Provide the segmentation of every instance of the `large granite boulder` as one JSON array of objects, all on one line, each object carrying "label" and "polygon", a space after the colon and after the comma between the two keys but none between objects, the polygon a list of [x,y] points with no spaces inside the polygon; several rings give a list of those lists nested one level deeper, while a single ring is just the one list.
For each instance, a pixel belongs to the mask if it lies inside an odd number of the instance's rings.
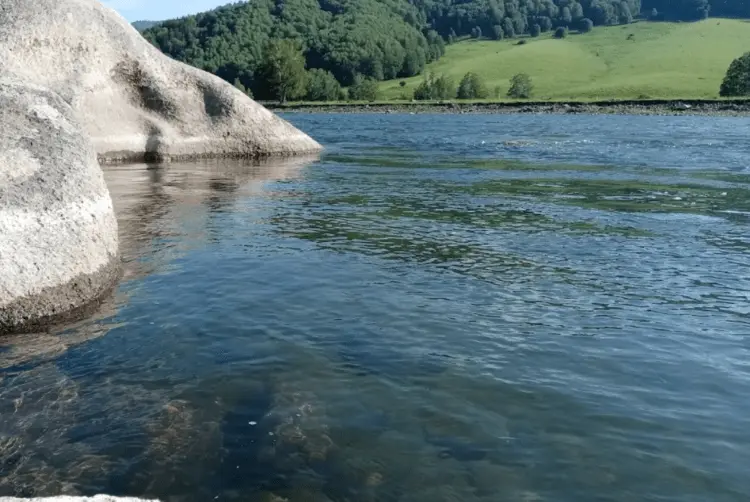
[{"label": "large granite boulder", "polygon": [[205,157],[283,155],[319,151],[320,145],[219,78],[168,58],[151,45],[122,17],[96,0],[1,0],[0,5],[0,74],[12,74],[24,80],[53,90],[72,106],[74,113],[92,141],[101,161]]},{"label": "large granite boulder", "polygon": [[0,0],[0,333],[27,331],[79,314],[113,286],[118,276],[117,229],[111,202],[97,162],[185,159],[207,157],[262,157],[318,152],[320,145],[219,78],[169,59],[149,44],[124,19],[95,0]]},{"label": "large granite boulder", "polygon": [[119,269],[117,227],[110,197],[92,145],[75,119],[72,108],[53,92],[12,80],[0,79],[0,333],[37,329],[45,324],[80,314],[93,300],[99,298],[113,286]]}]

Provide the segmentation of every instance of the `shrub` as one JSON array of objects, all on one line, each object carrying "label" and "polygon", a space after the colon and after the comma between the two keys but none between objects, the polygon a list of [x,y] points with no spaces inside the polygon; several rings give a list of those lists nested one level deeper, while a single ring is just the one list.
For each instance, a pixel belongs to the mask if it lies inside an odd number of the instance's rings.
[{"label": "shrub", "polygon": [[561,26],[556,29],[554,33],[554,37],[558,39],[562,39],[566,37],[568,33],[568,31],[567,27]]},{"label": "shrub", "polygon": [[310,101],[334,101],[339,99],[341,88],[340,84],[330,72],[320,69],[312,69],[308,71],[307,86],[307,90],[305,98]]},{"label": "shrub", "polygon": [[588,18],[584,18],[580,20],[579,25],[579,31],[582,33],[586,33],[590,32],[593,28],[593,21]]},{"label": "shrub", "polygon": [[402,87],[402,88],[406,86],[406,81],[402,80],[399,82],[399,86]]},{"label": "shrub", "polygon": [[489,97],[489,92],[483,80],[475,73],[469,71],[462,79],[458,88],[458,99],[485,99]]},{"label": "shrub", "polygon": [[510,81],[510,87],[507,93],[508,97],[516,99],[527,99],[531,97],[533,92],[533,85],[530,75],[523,73],[521,73],[514,76]]},{"label": "shrub", "polygon": [[532,37],[536,37],[540,36],[541,32],[541,26],[538,24],[533,24],[530,29],[530,34]]},{"label": "shrub", "polygon": [[729,67],[720,88],[720,95],[725,97],[740,96],[750,96],[750,51],[733,61]]},{"label": "shrub", "polygon": [[348,88],[348,99],[355,101],[374,101],[377,99],[378,91],[378,86],[377,81],[357,75],[354,79],[354,83]]}]

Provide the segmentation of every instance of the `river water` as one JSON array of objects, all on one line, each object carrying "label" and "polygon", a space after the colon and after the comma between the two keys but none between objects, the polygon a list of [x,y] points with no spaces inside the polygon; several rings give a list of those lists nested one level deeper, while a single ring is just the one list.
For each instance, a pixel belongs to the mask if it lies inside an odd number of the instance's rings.
[{"label": "river water", "polygon": [[212,500],[373,502],[510,501],[748,501],[750,486],[750,120],[741,118],[588,116],[296,115],[286,117],[327,146],[322,158],[258,164],[227,162],[106,167],[120,226],[126,277],[95,317],[54,333],[0,339],[0,496],[109,493],[186,501]]}]

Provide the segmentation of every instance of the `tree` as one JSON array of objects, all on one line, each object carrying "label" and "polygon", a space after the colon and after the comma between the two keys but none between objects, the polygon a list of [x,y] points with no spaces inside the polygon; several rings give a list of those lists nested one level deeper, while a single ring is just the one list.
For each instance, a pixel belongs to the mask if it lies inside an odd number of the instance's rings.
[{"label": "tree", "polygon": [[546,33],[552,29],[553,25],[551,18],[547,17],[541,17],[539,20],[542,31]]},{"label": "tree", "polygon": [[527,99],[531,97],[533,92],[533,84],[530,76],[524,73],[521,73],[514,76],[510,81],[510,87],[507,93],[508,97],[515,99]]},{"label": "tree", "polygon": [[477,26],[472,29],[471,34],[473,38],[478,39],[482,37],[482,31],[480,27],[478,26]]},{"label": "tree", "polygon": [[490,94],[483,80],[475,73],[469,71],[462,79],[459,85],[457,94],[459,99],[484,99],[488,98]]},{"label": "tree", "polygon": [[496,40],[502,40],[504,36],[503,30],[501,26],[499,25],[494,25],[493,28],[493,38]]},{"label": "tree", "polygon": [[445,75],[440,75],[434,82],[435,95],[437,99],[452,99],[456,97],[456,87],[454,81]]},{"label": "tree", "polygon": [[332,74],[326,70],[318,69],[312,69],[308,72],[307,85],[307,90],[305,98],[310,101],[333,101],[338,100],[341,92],[341,86]]},{"label": "tree", "polygon": [[570,6],[571,15],[573,20],[578,20],[584,17],[584,13],[582,5],[576,1],[573,1]]},{"label": "tree", "polygon": [[558,39],[562,39],[566,37],[568,33],[567,27],[561,26],[555,30],[554,37]]},{"label": "tree", "polygon": [[583,18],[579,23],[579,31],[582,33],[586,33],[590,32],[593,28],[593,23],[590,19],[586,18]]},{"label": "tree", "polygon": [[720,95],[726,97],[750,96],[750,51],[733,61],[729,67],[720,88]]},{"label": "tree", "polygon": [[417,75],[424,69],[426,62],[424,51],[415,50],[413,51],[408,51],[405,56],[403,65],[399,76],[404,77],[409,77]]},{"label": "tree", "polygon": [[539,37],[541,33],[541,28],[539,24],[533,24],[530,29],[530,35],[533,37]]},{"label": "tree", "polygon": [[505,38],[511,38],[515,37],[515,31],[512,20],[511,19],[506,17],[503,21],[503,29],[505,36]]},{"label": "tree", "polygon": [[429,30],[426,35],[428,46],[428,62],[436,61],[445,54],[445,43],[442,37],[434,30]]},{"label": "tree", "polygon": [[451,99],[456,97],[456,88],[454,83],[450,78],[445,75],[436,76],[430,73],[420,84],[414,92],[413,96],[415,100],[428,100]]},{"label": "tree", "polygon": [[357,101],[373,101],[377,100],[378,94],[378,86],[377,81],[369,78],[365,78],[360,75],[355,75],[354,82],[348,89],[348,96],[350,100]]},{"label": "tree", "polygon": [[234,87],[241,91],[243,94],[247,94],[247,90],[245,86],[242,83],[239,78],[235,78],[234,83]]},{"label": "tree", "polygon": [[621,1],[619,8],[620,9],[619,18],[620,24],[629,24],[633,22],[633,17],[629,6],[627,2]]},{"label": "tree", "polygon": [[562,9],[561,22],[563,25],[568,26],[572,23],[572,14],[570,8],[566,6]]},{"label": "tree", "polygon": [[300,97],[305,93],[306,85],[305,59],[297,42],[285,39],[271,40],[266,46],[261,73],[265,79],[269,92],[281,103]]}]

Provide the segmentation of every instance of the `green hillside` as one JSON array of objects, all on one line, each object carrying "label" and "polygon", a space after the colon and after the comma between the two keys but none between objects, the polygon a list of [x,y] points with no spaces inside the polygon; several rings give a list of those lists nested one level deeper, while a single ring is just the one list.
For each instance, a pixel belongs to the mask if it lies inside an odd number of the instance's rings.
[{"label": "green hillside", "polygon": [[[562,41],[548,37],[526,38],[527,44],[517,45],[519,40],[487,41],[464,41],[448,46],[444,57],[427,67],[426,72],[445,73],[457,81],[469,71],[478,73],[491,89],[498,85],[504,94],[512,75],[523,72],[531,75],[535,86],[534,97],[538,99],[592,99],[649,97],[654,98],[686,98],[717,97],[721,82],[731,61],[750,49],[750,21],[711,18],[697,23],[665,23],[643,22],[630,25],[598,28],[587,34],[572,34]],[[381,83],[381,99],[397,99],[411,95],[423,77],[406,78],[406,87],[400,87],[401,78]]]}]

